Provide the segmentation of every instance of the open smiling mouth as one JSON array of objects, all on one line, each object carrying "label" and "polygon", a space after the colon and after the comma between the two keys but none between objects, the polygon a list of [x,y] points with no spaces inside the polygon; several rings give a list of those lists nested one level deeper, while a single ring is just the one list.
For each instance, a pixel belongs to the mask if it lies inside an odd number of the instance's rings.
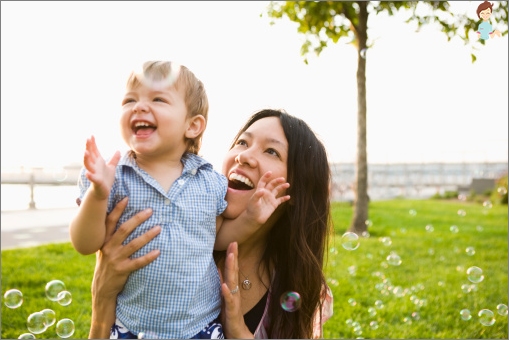
[{"label": "open smiling mouth", "polygon": [[254,186],[252,182],[247,178],[243,176],[238,174],[233,173],[229,175],[228,187],[229,187],[236,190],[250,190],[254,188]]},{"label": "open smiling mouth", "polygon": [[154,131],[156,128],[155,126],[149,123],[145,122],[137,122],[132,126],[132,130],[135,135],[147,135]]}]

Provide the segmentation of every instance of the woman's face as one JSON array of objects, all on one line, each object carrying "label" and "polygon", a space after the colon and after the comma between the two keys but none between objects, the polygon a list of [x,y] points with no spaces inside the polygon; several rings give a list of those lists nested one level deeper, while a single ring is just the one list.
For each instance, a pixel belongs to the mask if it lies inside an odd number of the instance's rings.
[{"label": "woman's face", "polygon": [[271,179],[279,177],[287,178],[288,143],[283,130],[282,126],[278,117],[266,117],[255,122],[243,133],[237,139],[233,148],[229,150],[225,157],[223,164],[223,173],[228,179],[228,187],[226,198],[228,205],[223,215],[227,218],[235,218],[246,209],[248,201],[255,191],[259,180],[267,171],[271,171],[272,175]]}]

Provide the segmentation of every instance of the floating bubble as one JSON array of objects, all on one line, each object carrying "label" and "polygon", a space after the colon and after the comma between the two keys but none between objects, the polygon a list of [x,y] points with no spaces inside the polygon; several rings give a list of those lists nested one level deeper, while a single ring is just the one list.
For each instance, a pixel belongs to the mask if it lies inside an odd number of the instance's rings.
[{"label": "floating bubble", "polygon": [[428,250],[428,254],[432,256],[436,253],[435,252],[434,248],[429,248]]},{"label": "floating bubble", "polygon": [[461,286],[461,290],[465,293],[467,294],[471,292],[471,285],[469,284],[462,284]]},{"label": "floating bubble", "polygon": [[393,290],[393,294],[397,297],[402,297],[406,294],[405,293],[402,287],[400,286],[395,286]]},{"label": "floating bubble", "polygon": [[45,324],[46,318],[42,312],[36,312],[31,314],[30,314],[28,318],[27,319],[27,327],[30,332],[34,334],[39,334],[44,332],[47,328]]},{"label": "floating bubble", "polygon": [[416,210],[412,209],[410,211],[409,209],[409,214],[412,216],[416,216],[417,214]]},{"label": "floating bubble", "polygon": [[375,308],[373,307],[369,307],[368,310],[368,314],[372,317],[376,316],[377,313]]},{"label": "floating bubble", "polygon": [[360,244],[358,235],[355,233],[351,232],[347,232],[343,234],[342,239],[342,244],[343,248],[350,251],[355,250],[359,247]]},{"label": "floating bubble", "polygon": [[384,303],[380,300],[376,300],[375,303],[375,307],[378,309],[380,309],[384,308]]},{"label": "floating bubble", "polygon": [[370,324],[370,328],[374,330],[378,329],[379,327],[378,322],[376,321],[371,321]]},{"label": "floating bubble", "polygon": [[140,73],[140,79],[143,83],[146,86],[156,90],[160,90],[164,89],[173,85],[178,78],[180,73],[181,66],[175,62],[171,62],[169,67],[168,74],[164,77],[161,75],[150,73],[149,69],[144,71]]},{"label": "floating bubble", "polygon": [[368,220],[365,221],[365,224],[368,228],[372,226],[373,224],[373,222],[372,221],[368,219]]},{"label": "floating bubble", "polygon": [[508,306],[505,304],[498,304],[497,307],[497,313],[502,316],[507,316],[508,314]]},{"label": "floating bubble", "polygon": [[481,225],[477,225],[479,226],[476,226],[476,229],[478,232],[482,232],[483,231],[483,227]]},{"label": "floating bubble", "polygon": [[353,276],[356,275],[357,267],[355,266],[352,266],[348,267],[348,270],[349,274]]},{"label": "floating bubble", "polygon": [[285,293],[284,292],[280,298],[280,302],[281,306],[285,311],[289,312],[293,312],[299,309],[301,305],[301,298],[299,293],[291,291]]},{"label": "floating bubble", "polygon": [[390,237],[380,237],[379,240],[384,246],[390,246],[392,243],[392,241]]},{"label": "floating bubble", "polygon": [[362,232],[361,236],[365,238],[369,238],[370,237],[370,233],[367,231],[363,231],[365,232]]},{"label": "floating bubble", "polygon": [[471,246],[467,247],[465,251],[468,256],[473,256],[475,253],[475,248]]},{"label": "floating bubble", "polygon": [[479,282],[483,281],[484,277],[482,269],[478,267],[474,266],[471,266],[473,267],[468,268],[466,272],[467,274],[468,280],[473,283],[479,283]]},{"label": "floating bubble", "polygon": [[62,291],[66,290],[65,284],[62,281],[58,280],[53,280],[49,282],[48,282],[45,287],[45,292],[48,299],[52,301],[58,301],[58,294]]},{"label": "floating bubble", "polygon": [[349,298],[348,300],[348,304],[352,306],[355,306],[357,303],[355,299],[353,298]]},{"label": "floating bubble", "polygon": [[457,212],[458,215],[462,217],[466,216],[466,211],[462,209],[459,209]]},{"label": "floating bubble", "polygon": [[459,194],[458,196],[458,200],[462,201],[466,201],[467,197],[467,196],[463,194]]},{"label": "floating bubble", "polygon": [[420,314],[417,312],[413,312],[411,315],[412,318],[417,321],[418,320],[420,319]]},{"label": "floating bubble", "polygon": [[368,49],[364,48],[360,50],[359,54],[361,58],[366,59],[367,50]]},{"label": "floating bubble", "polygon": [[68,338],[74,334],[75,330],[74,322],[71,320],[67,318],[58,321],[56,325],[56,332],[59,337],[64,338]]},{"label": "floating bubble", "polygon": [[13,309],[17,308],[21,306],[23,302],[23,295],[21,291],[17,289],[9,289],[11,290],[7,290],[4,294],[4,304],[9,308]]},{"label": "floating bubble", "polygon": [[393,266],[397,266],[401,265],[402,261],[399,255],[394,252],[392,252],[387,256],[386,260],[388,264]]},{"label": "floating bubble", "polygon": [[483,202],[483,207],[486,209],[491,209],[492,207],[493,206],[491,201],[488,200]]},{"label": "floating bubble", "polygon": [[350,318],[345,321],[348,326],[351,326],[353,322],[354,321]]},{"label": "floating bubble", "polygon": [[467,321],[471,319],[472,317],[470,310],[466,309],[462,309],[460,312],[460,316],[462,320]]},{"label": "floating bubble", "polygon": [[507,194],[508,191],[507,190],[505,187],[499,187],[498,186],[497,191],[500,195],[504,195]]},{"label": "floating bubble", "polygon": [[400,232],[404,234],[405,233],[407,232],[406,228],[400,228]]},{"label": "floating bubble", "polygon": [[58,296],[58,300],[57,300],[60,305],[65,306],[69,305],[72,301],[72,296],[70,292],[65,290],[60,292],[59,291],[57,298]]},{"label": "floating bubble", "polygon": [[19,339],[36,339],[35,335],[34,335],[31,333],[25,333],[21,334],[18,338]]},{"label": "floating bubble", "polygon": [[485,326],[491,326],[495,323],[495,319],[494,314],[491,310],[485,309],[481,309],[478,314],[480,323]]},{"label": "floating bubble", "polygon": [[434,229],[433,225],[429,224],[425,226],[425,230],[430,233],[434,231]]},{"label": "floating bubble", "polygon": [[44,323],[46,327],[49,327],[56,323],[56,314],[53,310],[49,309],[45,309],[40,312],[44,315],[45,318]]},{"label": "floating bubble", "polygon": [[453,233],[457,233],[459,232],[459,228],[455,225],[453,225],[450,227],[450,231]]}]

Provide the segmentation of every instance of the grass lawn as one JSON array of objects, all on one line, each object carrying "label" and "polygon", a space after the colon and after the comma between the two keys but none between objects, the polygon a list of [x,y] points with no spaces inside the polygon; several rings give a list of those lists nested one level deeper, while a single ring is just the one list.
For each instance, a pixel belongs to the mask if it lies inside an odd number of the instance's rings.
[{"label": "grass lawn", "polygon": [[[333,203],[333,216],[335,231],[328,254],[326,275],[334,296],[334,316],[324,325],[325,338],[425,338],[471,338],[508,339],[508,325],[507,306],[504,315],[498,314],[497,305],[508,305],[508,205],[495,205],[489,210],[480,204],[455,201],[421,200],[391,200],[370,202],[369,237],[360,237],[358,249],[348,250],[343,247],[342,236],[348,228],[353,209],[348,203]],[[2,294],[11,289],[19,289],[23,294],[23,305],[12,310],[2,303],[2,338],[16,338],[27,331],[27,319],[30,314],[46,309],[54,309],[57,321],[68,318],[74,321],[75,331],[71,338],[87,338],[90,324],[90,284],[95,263],[95,255],[81,256],[68,244],[55,244],[46,246],[2,251]],[[72,302],[65,307],[45,297],[45,285],[52,280],[61,280],[72,295]],[[474,265],[482,270],[483,280],[477,283],[469,281],[467,270]],[[35,334],[36,338],[58,338],[55,324],[40,334]],[[494,317],[480,318],[477,314],[484,309],[491,311]],[[471,318],[463,321],[460,312],[465,309],[470,312]]]}]

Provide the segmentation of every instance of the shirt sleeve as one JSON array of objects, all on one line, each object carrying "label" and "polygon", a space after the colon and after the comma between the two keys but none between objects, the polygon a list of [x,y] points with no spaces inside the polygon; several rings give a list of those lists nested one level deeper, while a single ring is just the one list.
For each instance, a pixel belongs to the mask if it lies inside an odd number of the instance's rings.
[{"label": "shirt sleeve", "polygon": [[333,314],[333,297],[332,292],[326,284],[324,298],[322,299],[322,303],[321,314],[318,309],[315,313],[313,324],[313,338],[323,338],[323,325]]},{"label": "shirt sleeve", "polygon": [[218,172],[216,172],[217,182],[218,183],[216,187],[217,189],[216,193],[217,195],[217,200],[218,204],[217,205],[216,216],[217,216],[221,215],[226,208],[227,206],[227,202],[225,199],[228,183],[226,176],[225,176]]}]

